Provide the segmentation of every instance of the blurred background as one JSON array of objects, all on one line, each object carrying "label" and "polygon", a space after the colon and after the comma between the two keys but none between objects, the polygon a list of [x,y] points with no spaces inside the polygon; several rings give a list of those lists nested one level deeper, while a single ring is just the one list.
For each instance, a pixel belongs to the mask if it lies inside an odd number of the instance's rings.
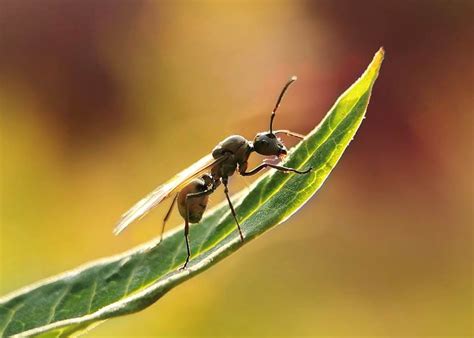
[{"label": "blurred background", "polygon": [[[473,334],[473,89],[474,3],[468,0],[394,1],[248,1],[0,0],[1,222],[0,295],[102,256],[121,252],[156,236],[166,208],[160,208],[118,238],[111,233],[118,216],[156,186],[210,151],[222,139],[235,132],[251,139],[257,131],[266,130],[273,102],[287,78],[295,73],[300,79],[290,90],[275,121],[277,127],[305,133],[318,123],[340,94],[361,74],[380,45],[386,48],[386,58],[373,93],[366,120],[337,167],[317,196],[289,221],[246,246],[205,273],[181,285],[141,313],[108,321],[89,333],[93,336],[282,336],[457,336]],[[235,176],[230,189],[235,192],[252,182]],[[213,204],[223,199],[222,192],[213,195]],[[181,219],[174,214],[171,223],[178,226]]]}]

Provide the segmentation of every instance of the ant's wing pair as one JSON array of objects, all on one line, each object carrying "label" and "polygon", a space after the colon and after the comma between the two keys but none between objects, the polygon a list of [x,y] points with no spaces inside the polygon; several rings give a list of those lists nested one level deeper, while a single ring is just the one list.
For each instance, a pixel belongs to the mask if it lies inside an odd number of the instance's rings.
[{"label": "ant's wing pair", "polygon": [[182,171],[166,182],[158,187],[138,202],[129,210],[123,214],[113,232],[116,236],[125,229],[128,225],[142,217],[169,196],[174,191],[182,187],[191,179],[195,177],[199,174],[225,159],[225,157],[221,157],[216,159],[210,154],[207,155],[186,169]]}]

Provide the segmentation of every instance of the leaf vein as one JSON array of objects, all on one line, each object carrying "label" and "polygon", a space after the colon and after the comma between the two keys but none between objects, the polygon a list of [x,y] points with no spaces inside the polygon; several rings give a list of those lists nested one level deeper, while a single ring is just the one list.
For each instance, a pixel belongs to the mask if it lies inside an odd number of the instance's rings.
[{"label": "leaf vein", "polygon": [[60,295],[57,300],[53,305],[50,311],[50,315],[46,323],[50,323],[53,321],[54,317],[56,314],[56,310],[62,300],[66,297],[67,293],[71,290],[71,285],[67,286],[66,286],[63,291]]}]

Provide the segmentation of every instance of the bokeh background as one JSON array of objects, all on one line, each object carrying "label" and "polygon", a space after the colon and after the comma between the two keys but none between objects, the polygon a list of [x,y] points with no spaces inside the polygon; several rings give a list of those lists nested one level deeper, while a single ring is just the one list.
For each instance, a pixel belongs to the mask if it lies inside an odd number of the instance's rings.
[{"label": "bokeh background", "polygon": [[[300,78],[287,95],[276,121],[276,126],[306,133],[319,121],[337,98],[361,73],[381,45],[388,52],[369,107],[367,118],[345,155],[317,196],[288,222],[246,246],[205,273],[181,285],[144,312],[106,322],[89,334],[93,336],[289,336],[457,336],[473,334],[473,84],[474,8],[472,0],[391,1],[246,1],[0,0],[1,219],[0,294],[104,256],[124,251],[155,236],[166,208],[160,208],[118,238],[110,233],[119,215],[151,189],[211,150],[217,142],[234,132],[252,138],[257,131],[266,130],[273,102],[288,76],[295,74]],[[236,176],[231,183],[234,193],[250,182]],[[213,203],[222,200],[222,193],[214,194]],[[175,215],[170,222],[177,226],[181,220]]]}]

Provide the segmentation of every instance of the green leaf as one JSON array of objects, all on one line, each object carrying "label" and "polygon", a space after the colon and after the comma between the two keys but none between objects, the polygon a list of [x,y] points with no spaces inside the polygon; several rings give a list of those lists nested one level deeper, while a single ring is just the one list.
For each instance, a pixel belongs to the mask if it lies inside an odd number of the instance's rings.
[{"label": "green leaf", "polygon": [[[210,267],[242,246],[227,204],[223,202],[208,213],[200,223],[191,227],[190,237],[193,256],[186,270],[178,270],[185,260],[186,252],[181,228],[168,233],[161,245],[153,248],[154,241],[119,255],[96,261],[63,274],[27,287],[0,299],[0,335],[35,335],[51,337],[67,336],[85,331],[109,318],[139,311],[155,302],[172,288]],[[283,222],[305,204],[321,186],[354,136],[364,117],[373,85],[377,77],[385,52],[380,49],[363,75],[340,97],[320,124],[306,138],[290,151],[285,164],[290,167],[303,169],[311,166],[315,169],[310,174],[299,175],[270,171],[261,177],[251,186],[250,191],[240,193],[235,199],[236,210],[246,238],[245,244],[264,232]]]}]

